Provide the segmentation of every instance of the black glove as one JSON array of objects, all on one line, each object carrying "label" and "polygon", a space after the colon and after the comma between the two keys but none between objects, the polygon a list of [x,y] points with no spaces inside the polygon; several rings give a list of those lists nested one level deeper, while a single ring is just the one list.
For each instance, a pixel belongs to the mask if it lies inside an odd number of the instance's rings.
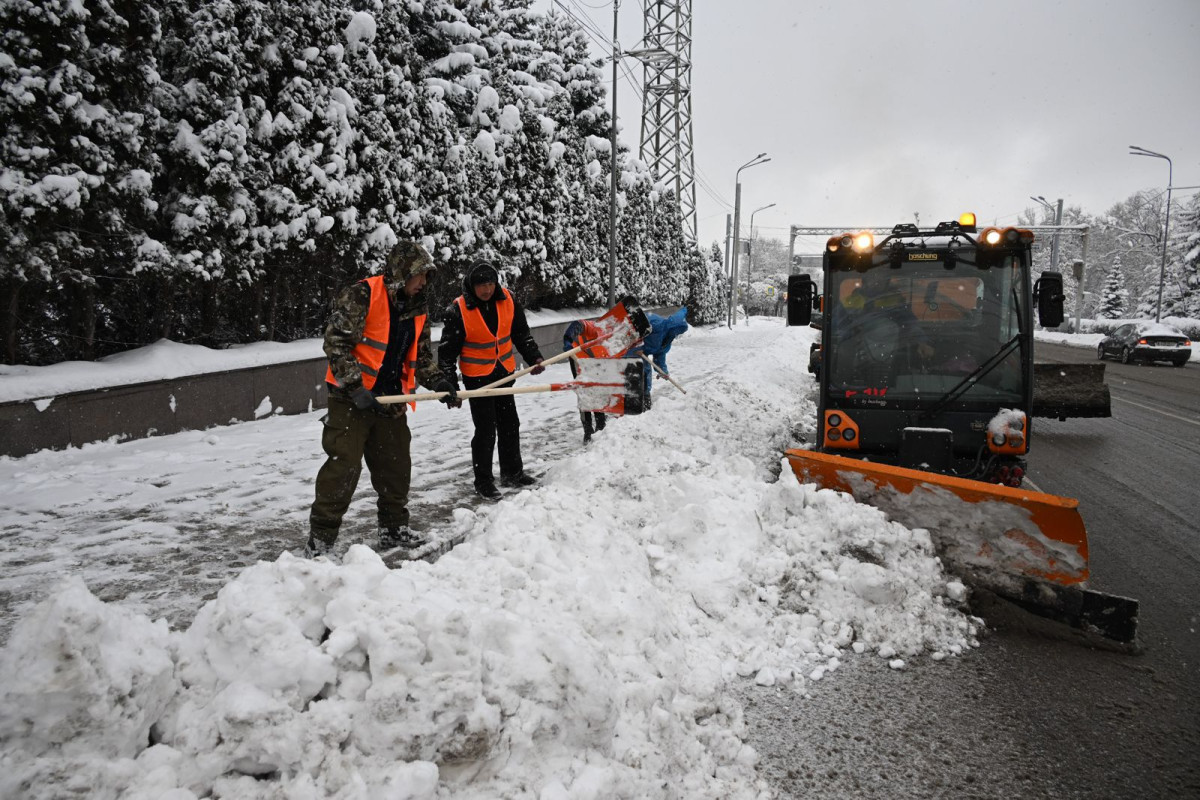
[{"label": "black glove", "polygon": [[445,403],[449,408],[461,408],[462,402],[457,396],[458,387],[456,382],[443,378],[434,385],[433,391],[447,393],[445,397],[439,399],[439,402]]},{"label": "black glove", "polygon": [[535,360],[534,365],[530,372],[531,375],[539,375],[545,371],[545,367],[542,366],[543,358],[540,357]]},{"label": "black glove", "polygon": [[376,398],[372,392],[363,386],[359,386],[352,391],[350,396],[352,402],[356,409],[365,411],[370,410],[378,412],[383,412],[385,408]]}]

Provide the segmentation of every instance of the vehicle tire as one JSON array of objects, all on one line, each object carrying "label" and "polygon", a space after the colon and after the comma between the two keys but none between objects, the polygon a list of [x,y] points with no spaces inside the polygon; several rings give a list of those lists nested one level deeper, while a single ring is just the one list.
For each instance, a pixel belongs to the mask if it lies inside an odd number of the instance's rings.
[{"label": "vehicle tire", "polygon": [[1100,360],[1104,360],[1106,353],[1103,344],[1099,344],[1097,347],[1097,358]]},{"label": "vehicle tire", "polygon": [[1172,362],[1175,367],[1180,368],[1184,367],[1189,359],[1177,359]]},{"label": "vehicle tire", "polygon": [[1128,364],[1132,363],[1133,359],[1131,350],[1127,347],[1123,347],[1121,353],[1121,362],[1124,364]]}]

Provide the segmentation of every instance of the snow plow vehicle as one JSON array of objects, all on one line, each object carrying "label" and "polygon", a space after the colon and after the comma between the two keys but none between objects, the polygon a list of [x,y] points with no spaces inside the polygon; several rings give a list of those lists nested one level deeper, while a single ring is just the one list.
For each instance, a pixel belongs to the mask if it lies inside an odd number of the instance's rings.
[{"label": "snow plow vehicle", "polygon": [[[928,230],[901,223],[877,243],[870,232],[849,232],[829,239],[824,250],[822,291],[804,274],[788,278],[788,325],[820,325],[819,369],[813,369],[818,390],[817,432],[814,447],[786,452],[798,479],[849,493],[910,528],[927,528],[946,567],[970,585],[990,591],[1041,615],[1119,642],[1133,642],[1136,635],[1138,602],[1090,590],[1087,534],[1075,500],[1023,489],[1036,404],[1033,353],[1034,307],[1043,326],[1053,327],[1063,321],[1062,275],[1047,270],[1034,282],[1031,272],[1032,232],[1014,227],[977,229],[973,214]],[[1082,377],[1067,370],[1041,369],[1035,380],[1048,384],[1061,374],[1067,385],[1043,387],[1051,416],[1107,416],[1107,387],[1095,388],[1095,372]],[[822,309],[819,323],[812,321],[812,310]]]}]

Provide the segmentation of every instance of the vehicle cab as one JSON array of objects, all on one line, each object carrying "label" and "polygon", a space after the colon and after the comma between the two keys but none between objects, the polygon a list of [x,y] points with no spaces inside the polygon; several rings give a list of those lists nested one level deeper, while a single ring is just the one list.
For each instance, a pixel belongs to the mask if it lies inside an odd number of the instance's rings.
[{"label": "vehicle cab", "polygon": [[[898,225],[878,243],[870,232],[848,233],[828,239],[823,260],[821,367],[817,375],[819,418],[817,449],[908,466],[1007,482],[1028,448],[1028,422],[1033,392],[1031,232],[1016,228],[976,230],[973,214],[923,231],[912,225]],[[1062,318],[1061,278],[1050,272],[1042,277],[1043,324],[1056,325]],[[789,324],[802,324],[804,288],[789,286],[789,299],[796,296],[795,323],[789,306]]]}]

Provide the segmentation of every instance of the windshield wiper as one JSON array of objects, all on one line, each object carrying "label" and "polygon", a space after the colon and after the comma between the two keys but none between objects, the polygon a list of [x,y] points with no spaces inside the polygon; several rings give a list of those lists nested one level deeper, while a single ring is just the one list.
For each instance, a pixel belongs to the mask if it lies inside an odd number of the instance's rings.
[{"label": "windshield wiper", "polygon": [[939,414],[946,406],[955,401],[971,388],[983,377],[1006,359],[1011,352],[1020,346],[1021,334],[1019,333],[1001,347],[978,367],[940,397],[937,402],[920,416],[920,419],[929,419]]},{"label": "windshield wiper", "polygon": [[1010,354],[1020,346],[1024,331],[1024,322],[1021,312],[1020,299],[1014,285],[1011,290],[1018,329],[1018,333],[978,367],[940,397],[934,405],[918,418],[929,419],[940,413],[946,406],[955,401],[971,388],[983,377],[1002,362]]}]

